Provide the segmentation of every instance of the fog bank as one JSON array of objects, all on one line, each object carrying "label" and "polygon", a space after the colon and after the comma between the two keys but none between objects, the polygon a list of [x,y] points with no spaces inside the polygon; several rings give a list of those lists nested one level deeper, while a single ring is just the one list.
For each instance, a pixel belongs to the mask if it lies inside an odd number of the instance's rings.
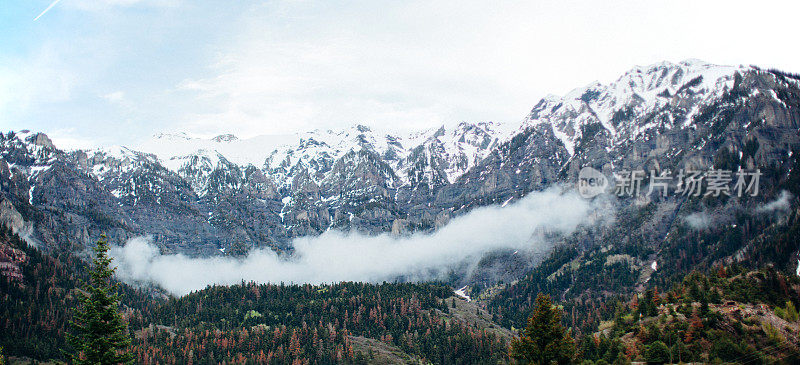
[{"label": "fog bank", "polygon": [[401,237],[384,234],[373,236],[335,231],[328,231],[318,236],[297,238],[292,241],[295,251],[291,258],[280,257],[271,250],[261,249],[252,251],[244,258],[223,257],[191,258],[181,254],[163,255],[148,237],[140,237],[129,240],[125,246],[111,248],[120,279],[133,283],[154,283],[176,295],[182,295],[212,284],[235,284],[242,281],[300,283],[330,283],[342,281],[364,281],[371,282],[390,281],[402,276],[405,280],[429,280],[442,278],[452,265],[467,262],[477,262],[483,254],[497,249],[538,250],[548,249],[551,244],[545,236],[571,233],[581,224],[589,224],[598,219],[597,211],[590,202],[571,192],[562,194],[556,188],[541,192],[532,192],[522,199],[505,207],[493,206],[477,208],[467,214],[453,219],[445,226],[432,233],[418,233]]}]

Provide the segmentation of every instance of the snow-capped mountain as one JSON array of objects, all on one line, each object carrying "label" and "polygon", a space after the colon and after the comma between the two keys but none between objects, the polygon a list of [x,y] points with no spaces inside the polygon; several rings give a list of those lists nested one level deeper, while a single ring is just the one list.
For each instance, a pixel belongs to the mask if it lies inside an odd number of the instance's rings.
[{"label": "snow-capped mountain", "polygon": [[357,153],[363,151],[367,151],[377,154],[388,161],[398,154],[402,154],[404,149],[398,137],[373,131],[365,126],[359,125],[340,131],[329,130],[325,131],[317,130],[301,134],[299,140],[296,144],[287,144],[280,146],[265,156],[263,163],[264,168],[277,180],[279,187],[291,187],[293,176],[298,173],[307,174],[312,182],[319,186],[333,167],[335,161],[350,153]]},{"label": "snow-capped mountain", "polygon": [[[282,205],[280,217],[289,229],[300,234],[349,224],[353,207],[350,201],[361,201],[376,205],[388,205],[386,199],[393,199],[400,195],[409,196],[405,201],[430,199],[429,192],[455,180],[485,157],[499,142],[506,130],[494,123],[463,123],[404,134],[378,131],[362,125],[357,125],[344,130],[316,130],[292,136],[267,137],[263,136],[247,139],[239,139],[232,135],[223,135],[208,139],[192,138],[185,135],[160,134],[142,145],[165,166],[188,182],[195,194],[202,199],[217,199],[222,195],[244,189],[246,171],[257,171],[265,177],[257,188],[271,198],[280,198]],[[386,211],[380,214],[388,218],[394,215]],[[307,221],[322,220],[309,226]]]},{"label": "snow-capped mountain", "polygon": [[[395,183],[400,185],[412,183],[416,176],[409,176],[410,171],[424,159],[424,164],[441,170],[449,181],[453,181],[484,157],[508,131],[498,131],[497,124],[489,122],[473,124],[463,122],[453,126],[446,126],[405,134],[374,131],[369,127],[358,125],[342,130],[317,130],[290,136],[260,136],[243,140],[229,134],[206,139],[189,137],[184,134],[159,134],[138,146],[139,150],[156,155],[164,166],[173,171],[192,170],[201,175],[207,174],[221,164],[235,164],[242,168],[252,165],[267,171],[279,187],[290,187],[292,178],[298,170],[306,170],[315,184],[320,184],[335,161],[352,152],[369,151],[375,153],[395,170],[400,180]],[[199,189],[204,186],[201,181],[192,186]],[[202,191],[196,190],[198,194],[203,195]]]},{"label": "snow-capped mountain", "polygon": [[[570,154],[575,154],[576,143],[582,136],[584,126],[597,124],[610,134],[612,144],[634,139],[650,129],[664,127],[668,128],[689,126],[693,118],[702,106],[717,99],[733,86],[735,74],[749,71],[748,67],[716,66],[694,59],[676,64],[663,62],[645,67],[637,67],[627,72],[615,81],[607,85],[595,83],[574,90],[563,96],[550,95],[542,99],[532,110],[523,126],[532,126],[542,123],[548,124]],[[638,123],[637,117],[656,113],[657,118],[646,124]]]},{"label": "snow-capped mountain", "polygon": [[51,217],[39,234],[43,241],[61,242],[88,237],[100,230],[121,238],[150,233],[164,248],[195,254],[209,254],[232,245],[288,247],[290,238],[335,229],[399,233],[436,228],[459,213],[484,204],[502,204],[555,183],[571,181],[583,165],[604,169],[644,167],[671,168],[689,163],[695,166],[712,166],[729,153],[747,167],[788,158],[791,148],[800,148],[800,81],[793,75],[750,67],[717,66],[693,60],[675,64],[667,62],[632,69],[610,84],[593,83],[560,96],[548,96],[540,100],[520,123],[460,123],[409,133],[387,132],[359,125],[342,130],[318,130],[286,136],[263,136],[241,139],[229,134],[206,139],[179,134],[159,134],[141,145],[66,152],[60,151],[42,133],[7,133],[0,138],[0,179],[4,198],[13,202],[17,210]]},{"label": "snow-capped mountain", "polygon": [[[433,181],[440,179],[442,183],[449,183],[454,181],[484,158],[505,136],[506,131],[499,129],[492,123],[480,123],[476,124],[460,123],[454,127],[450,128],[441,127],[432,132],[428,131],[414,135],[410,139],[416,146],[411,149],[398,161],[396,169],[404,179],[403,181],[412,185],[424,180]],[[428,168],[420,169],[423,165]]]}]

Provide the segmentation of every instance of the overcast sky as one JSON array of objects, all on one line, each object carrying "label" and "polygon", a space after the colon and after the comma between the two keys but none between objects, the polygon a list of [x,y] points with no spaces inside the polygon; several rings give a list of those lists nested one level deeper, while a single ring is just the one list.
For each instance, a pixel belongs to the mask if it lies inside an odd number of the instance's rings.
[{"label": "overcast sky", "polygon": [[44,13],[53,0],[2,0],[0,7],[0,131],[27,129],[48,132],[60,146],[71,147],[92,144],[128,144],[159,132],[183,131],[200,137],[233,132],[241,137],[288,133],[318,128],[338,128],[356,123],[417,129],[457,121],[518,122],[545,94],[561,94],[594,81],[610,82],[635,65],[695,58],[718,64],[755,64],[800,73],[800,47],[796,46],[798,3],[787,1],[528,1],[524,2],[484,1],[215,1],[183,0],[61,0]]}]

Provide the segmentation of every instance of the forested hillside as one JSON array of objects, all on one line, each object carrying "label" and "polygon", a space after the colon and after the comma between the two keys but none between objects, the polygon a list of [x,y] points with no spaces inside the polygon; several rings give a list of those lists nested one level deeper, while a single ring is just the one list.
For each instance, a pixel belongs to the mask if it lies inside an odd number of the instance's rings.
[{"label": "forested hillside", "polygon": [[[507,338],[490,328],[480,327],[449,314],[454,305],[451,288],[441,284],[385,284],[344,283],[323,286],[243,283],[235,286],[216,286],[179,298],[162,299],[157,292],[121,285],[122,308],[134,341],[132,350],[140,363],[170,362],[185,363],[194,362],[213,363],[247,360],[270,363],[306,363],[366,362],[381,356],[383,349],[361,339],[374,339],[397,350],[402,355],[436,363],[471,363],[489,360],[496,362],[504,358]],[[0,305],[0,343],[6,355],[44,360],[63,358],[62,350],[69,350],[66,341],[67,324],[77,303],[75,294],[86,275],[85,264],[73,257],[53,258],[32,247],[5,228],[0,233],[1,252],[15,259],[14,266],[5,267],[0,282],[3,295]]]},{"label": "forested hillside", "polygon": [[621,356],[631,360],[645,361],[649,363],[714,362],[756,364],[797,363],[800,359],[800,348],[797,306],[800,302],[800,280],[795,276],[787,276],[770,268],[751,272],[740,266],[714,268],[707,274],[696,272],[689,275],[665,293],[660,293],[656,287],[636,296],[628,303],[616,302],[613,318],[602,322],[593,334],[586,337],[582,346],[582,356],[588,360],[612,362]]},{"label": "forested hillside", "polygon": [[[613,226],[577,232],[563,241],[540,264],[519,280],[486,289],[489,309],[503,326],[521,328],[530,313],[533,300],[540,291],[565,302],[569,324],[578,331],[592,330],[613,309],[602,303],[621,294],[639,292],[656,287],[669,287],[694,271],[708,271],[718,266],[736,264],[754,271],[770,265],[784,273],[791,273],[797,269],[800,231],[800,216],[795,197],[800,196],[800,155],[792,153],[778,161],[761,166],[764,175],[761,179],[762,195],[772,197],[773,206],[781,202],[780,209],[769,210],[768,199],[724,197],[683,197],[673,203],[651,204],[631,204],[619,210]],[[718,157],[717,166],[742,163],[748,156]],[[709,220],[703,227],[694,227],[689,217],[699,212]]]},{"label": "forested hillside", "polygon": [[[242,362],[265,363],[315,363],[430,362],[440,364],[506,362],[509,336],[481,307],[452,296],[452,289],[443,284],[345,283],[318,286],[244,283],[232,286],[215,286],[178,298],[121,285],[122,309],[133,341],[132,351],[139,363],[199,363]],[[715,266],[703,271],[693,271],[661,292],[658,285],[632,296],[621,294],[594,297],[580,296],[557,301],[564,314],[562,322],[569,327],[579,346],[574,360],[622,363],[639,360],[658,362],[719,360],[741,363],[796,362],[800,341],[797,309],[800,305],[800,279],[769,267],[754,272],[739,264],[731,266]],[[68,321],[76,304],[75,292],[86,271],[82,261],[69,257],[56,259],[33,248],[4,228],[0,238],[3,258],[12,258],[13,265],[3,266],[0,308],[0,343],[6,356],[40,359],[63,359]],[[569,261],[576,252],[562,248],[527,279],[549,283],[548,278],[535,276]],[[487,302],[495,320],[499,319],[496,308],[509,293],[502,290]],[[525,309],[519,310],[515,315],[524,318]],[[553,290],[543,285],[541,291]]]}]

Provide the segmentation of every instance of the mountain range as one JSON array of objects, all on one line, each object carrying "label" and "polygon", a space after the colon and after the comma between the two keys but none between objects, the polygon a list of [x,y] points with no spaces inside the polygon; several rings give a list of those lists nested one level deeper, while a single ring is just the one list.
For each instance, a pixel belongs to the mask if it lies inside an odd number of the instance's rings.
[{"label": "mountain range", "polygon": [[[410,133],[389,133],[358,125],[342,130],[314,131],[284,136],[262,136],[243,140],[229,134],[206,139],[180,134],[159,134],[139,145],[63,151],[44,134],[25,130],[0,134],[0,219],[46,249],[71,250],[90,243],[102,232],[118,243],[139,235],[150,235],[163,251],[203,256],[242,253],[253,248],[268,247],[278,251],[291,250],[291,238],[317,234],[333,229],[374,234],[386,232],[396,235],[433,230],[474,207],[493,204],[505,205],[529,193],[556,184],[573,184],[581,167],[590,166],[609,174],[620,169],[677,170],[682,167],[709,168],[731,155],[744,169],[785,163],[800,144],[800,82],[796,75],[750,66],[717,66],[693,59],[677,63],[663,62],[630,70],[609,84],[593,83],[560,96],[550,95],[540,100],[520,123],[461,123]],[[762,191],[777,195],[769,181]]]}]

